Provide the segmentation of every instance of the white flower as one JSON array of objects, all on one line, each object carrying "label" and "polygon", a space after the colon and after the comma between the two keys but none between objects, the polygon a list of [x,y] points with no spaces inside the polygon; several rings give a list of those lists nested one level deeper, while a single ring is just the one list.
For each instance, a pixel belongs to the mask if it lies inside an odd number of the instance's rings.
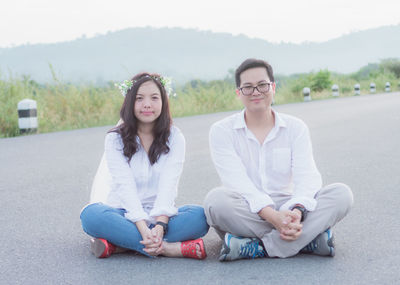
[{"label": "white flower", "polygon": [[123,96],[125,97],[130,88],[133,86],[133,82],[130,80],[125,80],[121,83],[115,83],[114,85],[119,88],[120,91]]},{"label": "white flower", "polygon": [[168,98],[171,95],[173,90],[171,84],[172,86],[172,79],[169,77],[160,77],[160,81],[164,87],[166,91]]}]

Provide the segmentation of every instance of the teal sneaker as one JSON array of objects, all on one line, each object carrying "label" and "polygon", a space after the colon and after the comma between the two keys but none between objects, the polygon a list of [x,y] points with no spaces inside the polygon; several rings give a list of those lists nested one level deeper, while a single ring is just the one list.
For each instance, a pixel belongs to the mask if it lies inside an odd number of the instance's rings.
[{"label": "teal sneaker", "polygon": [[334,238],[333,231],[329,228],[320,234],[312,241],[305,247],[300,251],[300,253],[304,253],[313,254],[324,256],[329,256],[333,257],[335,255],[335,251]]},{"label": "teal sneaker", "polygon": [[224,239],[224,243],[221,250],[220,254],[219,261],[229,261],[241,259],[252,259],[260,257],[267,257],[267,254],[263,247],[261,240],[257,238],[250,238],[238,237],[233,235],[229,233],[226,233]]}]

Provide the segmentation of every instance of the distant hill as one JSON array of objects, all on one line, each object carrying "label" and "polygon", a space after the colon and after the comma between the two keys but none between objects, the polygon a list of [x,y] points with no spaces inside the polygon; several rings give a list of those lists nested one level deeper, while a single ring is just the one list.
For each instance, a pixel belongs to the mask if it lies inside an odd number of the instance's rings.
[{"label": "distant hill", "polygon": [[371,62],[377,62],[382,59],[392,57],[400,58],[400,25],[387,26],[349,34],[323,43],[313,43],[293,44],[285,43],[275,44],[259,39],[253,39],[243,35],[235,36],[225,33],[216,33],[191,29],[171,28],[131,28],[90,38],[81,38],[68,42],[28,45],[0,49],[0,71],[3,78],[11,72],[14,76],[26,74],[40,82],[48,81],[52,78],[49,66],[50,62],[61,80],[69,82],[91,82],[99,84],[112,80],[120,80],[128,78],[137,72],[145,70],[158,72],[172,77],[179,82],[195,79],[222,79],[244,59],[250,57],[262,58],[270,62],[277,74],[289,74],[314,71],[327,68],[332,71],[343,73],[353,72]]}]

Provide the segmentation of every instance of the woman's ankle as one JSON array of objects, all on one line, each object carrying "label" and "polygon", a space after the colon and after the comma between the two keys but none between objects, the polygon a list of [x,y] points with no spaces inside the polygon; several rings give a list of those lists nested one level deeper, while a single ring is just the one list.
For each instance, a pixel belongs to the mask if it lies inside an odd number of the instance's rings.
[{"label": "woman's ankle", "polygon": [[161,255],[169,257],[182,257],[181,246],[181,242],[167,243],[169,242],[163,242],[163,250],[161,254]]},{"label": "woman's ankle", "polygon": [[129,251],[130,249],[117,246],[116,246],[114,254],[115,253],[123,253]]}]

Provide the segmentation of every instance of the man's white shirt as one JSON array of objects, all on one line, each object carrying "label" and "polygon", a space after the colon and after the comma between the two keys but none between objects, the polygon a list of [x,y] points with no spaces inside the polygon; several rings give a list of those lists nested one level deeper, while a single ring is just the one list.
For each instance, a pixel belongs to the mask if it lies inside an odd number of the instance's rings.
[{"label": "man's white shirt", "polygon": [[224,187],[243,196],[249,204],[251,212],[257,213],[263,208],[270,205],[275,206],[271,196],[276,195],[287,195],[291,198],[277,210],[286,210],[297,204],[303,204],[307,210],[312,211],[316,208],[315,194],[321,189],[322,183],[321,176],[315,164],[308,127],[299,119],[289,115],[279,113],[273,110],[275,117],[275,125],[261,145],[254,135],[247,127],[243,111],[235,114],[213,124],[210,130],[209,138],[211,155],[216,168]]}]

